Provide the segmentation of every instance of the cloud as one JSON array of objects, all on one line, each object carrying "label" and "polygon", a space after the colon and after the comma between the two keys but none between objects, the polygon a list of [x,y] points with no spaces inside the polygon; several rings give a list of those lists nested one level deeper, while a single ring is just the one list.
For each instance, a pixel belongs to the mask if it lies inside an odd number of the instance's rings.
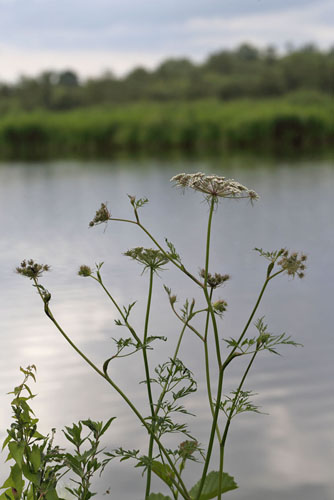
[{"label": "cloud", "polygon": [[191,18],[184,26],[185,30],[193,41],[194,46],[203,47],[223,46],[231,47],[246,40],[255,44],[263,46],[270,44],[283,48],[287,41],[300,45],[306,43],[313,42],[322,47],[328,47],[334,42],[332,20],[334,16],[334,6],[332,2],[324,1],[306,7],[302,9],[291,8],[280,12],[260,13],[244,16],[239,16],[232,19],[227,19],[223,17],[209,18]]},{"label": "cloud", "polygon": [[2,63],[0,78],[1,81],[14,81],[21,75],[35,75],[45,70],[63,70],[67,68],[75,70],[80,76],[85,78],[93,75],[97,75],[107,71],[113,70],[116,74],[121,75],[126,73],[134,67],[142,65],[148,68],[152,68],[165,58],[158,53],[139,51],[141,52],[131,51],[92,51],[72,50],[68,51],[54,50],[33,50],[17,49],[6,46],[0,46],[0,59]]},{"label": "cloud", "polygon": [[118,74],[124,74],[135,66],[143,65],[151,69],[166,57],[188,57],[201,62],[209,53],[225,48],[231,48],[246,41],[260,46],[274,45],[282,50],[289,41],[297,46],[312,42],[323,48],[329,48],[333,43],[334,4],[328,0],[310,1],[306,0],[282,1],[272,0],[212,0],[205,2],[201,0],[168,0],[161,0],[158,7],[156,0],[123,0],[122,4],[113,0],[98,0],[94,3],[69,0],[65,7],[63,0],[32,0],[28,4],[22,0],[0,0],[0,37],[0,58],[1,62],[0,79],[14,80],[20,73],[35,74],[46,68],[59,69],[71,67],[84,77],[100,73],[105,70],[111,70]]}]

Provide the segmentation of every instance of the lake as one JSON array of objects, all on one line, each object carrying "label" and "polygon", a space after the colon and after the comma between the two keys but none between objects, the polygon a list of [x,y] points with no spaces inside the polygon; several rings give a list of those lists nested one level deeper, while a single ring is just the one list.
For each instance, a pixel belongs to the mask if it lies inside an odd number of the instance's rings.
[{"label": "lake", "polygon": [[[113,217],[132,217],[128,195],[147,196],[150,203],[141,209],[142,221],[161,243],[166,235],[173,243],[194,275],[204,266],[204,235],[209,207],[198,192],[181,193],[168,180],[177,173],[202,171],[234,178],[259,193],[261,199],[252,206],[247,200],[223,200],[214,215],[211,271],[231,274],[231,279],[218,295],[229,303],[221,327],[222,337],[238,336],[252,309],[265,277],[266,262],[253,251],[254,247],[272,250],[283,247],[307,253],[306,277],[302,280],[281,276],[272,281],[256,316],[263,316],[274,334],[286,332],[305,347],[299,348],[284,346],[281,357],[262,353],[250,374],[245,387],[259,394],[254,401],[268,415],[242,414],[233,420],[227,445],[225,469],[237,480],[240,488],[226,495],[232,500],[333,500],[334,416],[333,379],[334,211],[333,206],[334,164],[331,160],[293,161],[229,158],[221,160],[118,160],[94,162],[65,161],[0,164],[1,272],[1,320],[0,437],[2,441],[10,422],[9,391],[21,381],[19,367],[34,363],[38,369],[34,393],[39,393],[32,405],[40,421],[40,431],[46,433],[53,427],[57,428],[56,441],[64,445],[61,429],[75,421],[89,417],[96,420],[117,416],[107,434],[106,447],[142,448],[146,454],[146,436],[129,409],[83,362],[58,333],[43,313],[43,306],[30,281],[14,273],[15,267],[26,257],[51,265],[53,270],[40,280],[52,293],[51,308],[64,329],[99,366],[113,353],[112,338],[120,335],[120,329],[113,321],[119,317],[95,282],[77,276],[78,265],[103,262],[104,281],[122,306],[138,300],[133,312],[133,322],[139,330],[143,327],[148,278],[137,264],[122,255],[127,249],[138,246],[152,247],[151,241],[134,226],[117,223],[91,228],[87,226],[102,202],[107,202]],[[190,281],[168,265],[156,280],[150,333],[167,337],[168,341],[149,354],[153,363],[170,356],[180,327],[172,313],[162,285],[166,284],[177,294],[180,308],[186,298],[200,297]],[[143,500],[144,482],[139,486],[140,472],[127,462],[120,465],[114,460],[95,486],[100,499],[108,488],[114,500]],[[143,377],[141,355],[114,361],[110,375],[142,406],[145,387],[137,384]],[[202,381],[189,408],[197,414],[191,423],[191,431],[204,444],[208,438],[208,407]],[[202,377],[203,354],[198,339],[188,331],[180,356],[198,379]],[[235,364],[228,373],[226,391],[236,388],[241,373]],[[190,485],[198,479],[200,468],[196,464],[185,473]],[[7,474],[2,455],[1,480]],[[165,491],[157,481],[152,491]]]}]

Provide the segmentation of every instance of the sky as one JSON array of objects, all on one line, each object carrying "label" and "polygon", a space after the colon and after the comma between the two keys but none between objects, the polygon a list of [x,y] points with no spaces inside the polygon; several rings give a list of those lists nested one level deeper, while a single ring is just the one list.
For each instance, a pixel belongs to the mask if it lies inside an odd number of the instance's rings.
[{"label": "sky", "polygon": [[297,48],[308,43],[315,43],[318,47],[326,49],[334,46],[334,0],[328,0],[27,0],[0,0],[0,81],[14,81],[21,75],[35,75],[44,70],[74,69],[82,78],[98,75],[109,70],[118,75],[123,75],[138,66],[153,68],[166,58],[187,57],[197,62],[203,61],[209,54],[225,48],[234,48],[245,41],[259,47],[274,46],[281,51],[285,50],[288,43]]}]

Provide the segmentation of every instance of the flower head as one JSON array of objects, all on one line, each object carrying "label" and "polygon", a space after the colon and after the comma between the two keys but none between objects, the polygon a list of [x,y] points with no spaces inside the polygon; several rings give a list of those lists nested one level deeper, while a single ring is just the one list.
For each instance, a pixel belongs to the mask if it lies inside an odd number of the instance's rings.
[{"label": "flower head", "polygon": [[111,218],[111,214],[107,207],[107,203],[101,203],[101,207],[97,210],[94,218],[90,221],[89,226],[92,227],[102,223],[106,223]]},{"label": "flower head", "polygon": [[214,312],[220,316],[222,316],[225,311],[226,311],[227,307],[227,302],[221,299],[218,300],[212,304],[212,305]]},{"label": "flower head", "polygon": [[50,266],[46,264],[40,264],[36,263],[33,259],[29,259],[28,261],[24,260],[21,263],[16,269],[16,272],[31,279],[37,279],[42,275],[44,271],[48,271],[50,270]]},{"label": "flower head", "polygon": [[199,449],[199,443],[195,440],[187,440],[185,441],[180,443],[179,446],[179,455],[185,459],[189,458],[194,453]]},{"label": "flower head", "polygon": [[170,180],[177,186],[179,186],[185,189],[187,187],[203,193],[212,198],[235,198],[239,199],[244,198],[248,198],[252,201],[258,199],[259,197],[255,191],[249,189],[240,183],[232,179],[227,179],[224,177],[213,175],[205,175],[204,173],[198,172],[199,173],[190,174],[182,173],[175,176]]},{"label": "flower head", "polygon": [[[222,275],[223,274],[215,273],[214,275],[208,272],[207,277],[207,282],[208,286],[214,289],[217,288],[222,285],[228,280],[230,279],[230,275],[226,274]],[[199,274],[204,280],[205,278],[205,269],[201,269]]]},{"label": "flower head", "polygon": [[92,274],[92,270],[89,266],[85,265],[81,265],[78,272],[78,275],[84,277],[90,277]]},{"label": "flower head", "polygon": [[144,270],[149,268],[155,271],[162,268],[162,266],[166,264],[169,260],[160,250],[154,249],[146,249],[142,247],[138,247],[131,249],[124,253],[124,255],[130,257],[143,265],[144,265]]},{"label": "flower head", "polygon": [[276,263],[289,275],[295,277],[296,275],[300,278],[303,278],[305,274],[304,272],[306,268],[305,261],[306,263],[307,257],[305,254],[296,252],[289,252],[288,250],[284,250],[279,261]]}]

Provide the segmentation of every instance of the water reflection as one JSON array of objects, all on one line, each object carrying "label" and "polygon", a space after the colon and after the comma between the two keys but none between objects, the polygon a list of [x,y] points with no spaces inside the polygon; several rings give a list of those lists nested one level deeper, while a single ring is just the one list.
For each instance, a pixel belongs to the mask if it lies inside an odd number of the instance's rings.
[{"label": "water reflection", "polygon": [[[52,309],[65,329],[97,363],[102,363],[112,350],[111,338],[120,334],[114,323],[116,316],[108,300],[94,283],[75,276],[78,265],[104,261],[106,282],[123,305],[139,299],[134,312],[134,321],[138,328],[142,327],[147,281],[136,264],[126,260],[120,253],[134,246],[147,245],[147,239],[139,231],[116,224],[107,228],[88,229],[88,223],[101,201],[110,200],[112,215],[131,215],[127,194],[147,196],[151,202],[142,212],[145,223],[161,241],[165,235],[175,243],[181,255],[187,255],[189,268],[196,272],[205,254],[200,236],[209,210],[196,193],[183,196],[169,185],[169,178],[181,171],[221,172],[223,166],[204,161],[200,163],[148,163],[144,169],[138,169],[136,164],[100,163],[3,164],[0,168],[1,265],[1,365],[0,396],[1,440],[9,421],[8,396],[4,396],[19,380],[18,366],[34,363],[38,366],[37,398],[34,405],[44,433],[54,426],[59,429],[75,420],[89,416],[96,419],[117,415],[117,423],[110,432],[108,445],[134,448],[145,444],[145,432],[139,432],[135,419],[127,408],[102,380],[98,380],[65,343],[44,316],[39,298],[28,282],[12,272],[23,258],[30,257],[54,267],[43,282],[53,292]],[[256,246],[272,249],[283,246],[308,252],[309,268],[304,281],[281,279],[273,283],[258,315],[265,314],[271,330],[278,333],[285,330],[304,345],[304,349],[284,349],[284,358],[263,356],[251,374],[247,386],[259,393],[257,401],[270,416],[244,415],[235,420],[229,440],[226,467],[242,487],[229,495],[242,500],[308,500],[333,498],[332,468],[333,450],[332,437],[334,408],[332,395],[333,353],[331,308],[334,272],[331,263],[334,246],[332,195],[334,184],[334,166],[324,162],[294,165],[276,164],[269,169],[260,164],[248,169],[226,162],[222,174],[235,178],[260,193],[261,199],[253,208],[246,202],[225,202],[214,218],[215,248],[212,258],[212,270],[231,273],[233,279],[222,291],[230,306],[224,322],[224,337],[236,334],[242,327],[261,286],[264,264],[252,250]],[[170,313],[162,285],[166,282],[183,299],[194,294],[189,283],[170,269],[156,285],[155,305],[158,309],[151,326],[152,333],[169,336],[168,349],[180,328]],[[113,499],[139,500],[136,482],[140,472],[115,465],[106,476],[100,494],[112,484]],[[137,385],[141,362],[139,358],[129,364],[117,361],[112,367],[112,374],[122,387],[126,387],[140,407],[143,403]],[[204,388],[199,386],[199,398],[189,405],[198,415],[191,428],[201,441],[206,442],[208,409],[204,399]],[[197,341],[188,334],[180,356],[198,376],[203,357]],[[239,378],[236,367],[231,370],[227,390],[234,388]],[[195,481],[199,471],[196,467],[187,473],[191,481]],[[166,346],[160,346],[157,353],[164,353]]]}]

